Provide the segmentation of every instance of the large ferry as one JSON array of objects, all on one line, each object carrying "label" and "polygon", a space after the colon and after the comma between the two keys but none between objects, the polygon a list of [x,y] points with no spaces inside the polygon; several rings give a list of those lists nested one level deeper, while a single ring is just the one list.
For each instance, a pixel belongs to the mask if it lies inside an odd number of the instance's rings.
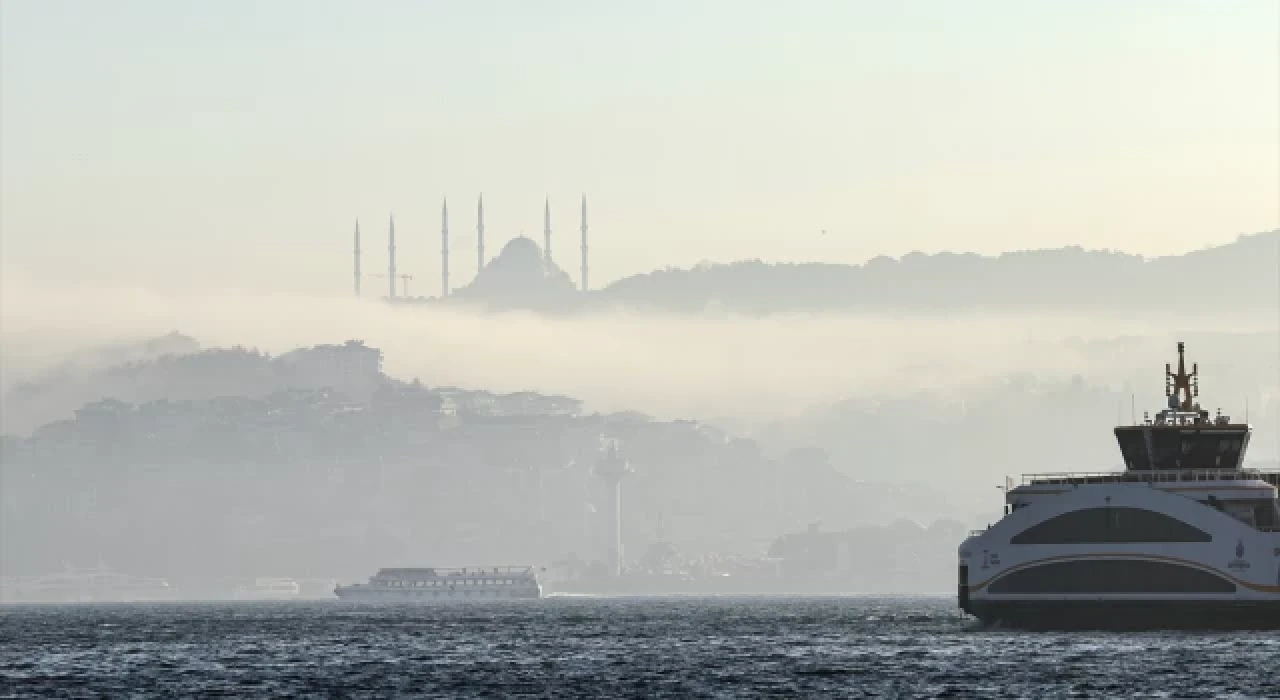
[{"label": "large ferry", "polygon": [[451,568],[385,568],[380,570],[365,583],[336,587],[334,592],[341,600],[364,602],[436,602],[508,599],[533,599],[542,597],[542,589],[533,566],[500,566],[494,567]]},{"label": "large ferry", "polygon": [[1244,468],[1242,464],[1252,428],[1199,406],[1198,366],[1186,372],[1184,343],[1177,343],[1178,371],[1165,367],[1167,407],[1136,425],[1116,427],[1115,433],[1125,465],[1122,472],[1024,475],[1020,485],[1008,484],[1004,517],[986,530],[973,533],[959,547],[958,606],[986,623],[1035,628],[1247,628],[1280,629],[1280,507],[1277,500],[1280,472]]}]

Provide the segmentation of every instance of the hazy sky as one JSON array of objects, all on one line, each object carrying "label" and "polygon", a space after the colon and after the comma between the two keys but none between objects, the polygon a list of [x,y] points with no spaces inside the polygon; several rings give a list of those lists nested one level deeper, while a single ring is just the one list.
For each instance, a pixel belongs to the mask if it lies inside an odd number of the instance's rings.
[{"label": "hazy sky", "polygon": [[439,199],[451,198],[457,283],[474,273],[475,194],[485,192],[491,253],[521,230],[540,239],[542,199],[552,196],[558,258],[577,278],[577,195],[585,190],[592,205],[593,282],[704,259],[862,261],[877,254],[956,249],[986,252],[1077,243],[1153,254],[1185,251],[1280,225],[1280,9],[1277,0],[1181,2],[1166,0],[803,2],[500,2],[146,1],[76,2],[6,0],[0,4],[0,250],[3,274],[73,284],[138,285],[167,290],[239,287],[301,293],[349,293],[351,226],[358,216],[366,233],[366,271],[384,268],[386,215],[397,214],[401,270],[416,274],[413,291],[438,290]]}]

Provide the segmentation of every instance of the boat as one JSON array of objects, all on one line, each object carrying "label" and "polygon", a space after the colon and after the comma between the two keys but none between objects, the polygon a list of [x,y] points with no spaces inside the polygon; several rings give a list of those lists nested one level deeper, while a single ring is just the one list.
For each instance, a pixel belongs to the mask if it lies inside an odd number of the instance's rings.
[{"label": "boat", "polygon": [[76,569],[69,566],[63,572],[34,576],[7,578],[0,582],[0,602],[23,603],[77,603],[169,601],[175,598],[175,590],[165,578],[135,576],[110,570],[101,564],[93,569]]},{"label": "boat", "polygon": [[256,579],[253,584],[246,584],[238,586],[234,597],[238,600],[272,601],[285,600],[291,600],[299,598],[301,593],[301,587],[298,581],[288,578],[267,577]]},{"label": "boat", "polygon": [[958,602],[961,609],[988,625],[1048,629],[1086,628],[1280,629],[1280,507],[1277,500],[1280,472],[1246,468],[1242,464],[1252,432],[1251,425],[1200,408],[1198,365],[1186,372],[1185,343],[1177,343],[1177,372],[1165,365],[1167,407],[1137,423],[1114,428],[1125,468],[1115,472],[1023,475],[1020,485],[1007,480],[1004,516],[985,530],[971,533],[959,547]]},{"label": "boat", "polygon": [[531,566],[497,566],[491,567],[447,568],[382,568],[365,583],[335,586],[334,593],[342,601],[374,602],[452,602],[506,599],[541,599],[543,592],[535,568]]}]

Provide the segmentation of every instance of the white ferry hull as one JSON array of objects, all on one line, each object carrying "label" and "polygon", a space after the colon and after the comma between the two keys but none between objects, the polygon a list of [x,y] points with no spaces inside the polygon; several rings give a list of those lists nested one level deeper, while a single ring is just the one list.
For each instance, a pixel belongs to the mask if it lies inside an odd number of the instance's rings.
[{"label": "white ferry hull", "polygon": [[497,590],[493,591],[477,590],[418,590],[386,589],[371,587],[364,583],[351,586],[338,586],[335,590],[335,594],[340,600],[348,602],[377,603],[461,603],[502,600],[537,599],[542,597],[541,592],[537,590]]},{"label": "white ferry hull", "polygon": [[255,602],[264,602],[287,601],[298,600],[301,596],[296,592],[252,591],[237,591],[234,597],[236,601]]},{"label": "white ferry hull", "polygon": [[175,589],[162,579],[150,579],[103,571],[86,573],[72,572],[33,577],[15,578],[0,582],[0,603],[92,603],[159,602],[170,601],[176,598]]},{"label": "white ferry hull", "polygon": [[1088,600],[973,601],[969,611],[987,626],[1001,626],[1034,630],[1141,630],[1164,629],[1208,630],[1280,630],[1280,601],[1244,600],[1193,601],[1185,600]]},{"label": "white ferry hull", "polygon": [[502,567],[440,568],[397,568],[381,569],[365,583],[337,586],[333,591],[341,601],[368,603],[460,603],[505,600],[537,599],[542,597],[542,587],[532,566]]},{"label": "white ferry hull", "polygon": [[119,590],[94,588],[74,589],[50,589],[29,588],[0,591],[0,603],[24,604],[29,603],[133,603],[166,602],[178,600],[173,589],[163,588],[140,590]]},{"label": "white ferry hull", "polygon": [[[960,548],[959,605],[986,624],[1039,629],[1159,629],[1280,629],[1280,532],[1261,531],[1168,487],[1126,483],[1075,486],[1011,514],[986,531],[969,538]],[[1126,513],[1145,513],[1187,525],[1202,536],[1197,541],[1031,544],[1020,543],[1020,536],[1060,516],[1104,507]],[[1235,489],[1272,489],[1262,481],[1238,481],[1229,485]],[[1199,489],[1227,488],[1219,482],[1200,482]]]},{"label": "white ferry hull", "polygon": [[300,597],[301,587],[298,582],[292,579],[274,578],[260,578],[251,585],[243,585],[237,588],[234,599],[241,601],[282,601],[295,600]]}]

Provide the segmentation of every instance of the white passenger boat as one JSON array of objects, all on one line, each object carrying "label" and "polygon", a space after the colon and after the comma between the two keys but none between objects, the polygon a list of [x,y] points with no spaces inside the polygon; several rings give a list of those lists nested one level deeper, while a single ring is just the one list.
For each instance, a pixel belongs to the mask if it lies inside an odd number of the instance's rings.
[{"label": "white passenger boat", "polygon": [[959,548],[959,607],[987,623],[1036,628],[1247,628],[1280,629],[1280,507],[1277,500],[1280,472],[1243,469],[1242,462],[1251,434],[1250,426],[1201,409],[1198,403],[1198,367],[1186,372],[1183,343],[1178,343],[1178,372],[1166,368],[1167,408],[1137,424],[1114,429],[1126,467],[1123,472],[1026,475],[1020,484],[1006,489],[1005,517],[987,530],[973,533]]},{"label": "white passenger boat", "polygon": [[376,602],[446,602],[509,599],[534,599],[542,597],[542,589],[533,566],[501,566],[495,567],[447,568],[383,568],[366,583],[335,587],[335,594],[343,601]]},{"label": "white passenger boat", "polygon": [[64,572],[36,576],[7,578],[0,582],[0,602],[96,603],[101,602],[136,602],[167,601],[175,598],[174,589],[166,579],[151,577],[140,577],[110,570],[100,565],[93,569],[76,569],[68,567]]},{"label": "white passenger boat", "polygon": [[299,598],[301,591],[300,584],[295,580],[287,578],[269,577],[255,579],[253,584],[240,585],[237,589],[235,595],[236,600],[257,601],[293,600]]}]

